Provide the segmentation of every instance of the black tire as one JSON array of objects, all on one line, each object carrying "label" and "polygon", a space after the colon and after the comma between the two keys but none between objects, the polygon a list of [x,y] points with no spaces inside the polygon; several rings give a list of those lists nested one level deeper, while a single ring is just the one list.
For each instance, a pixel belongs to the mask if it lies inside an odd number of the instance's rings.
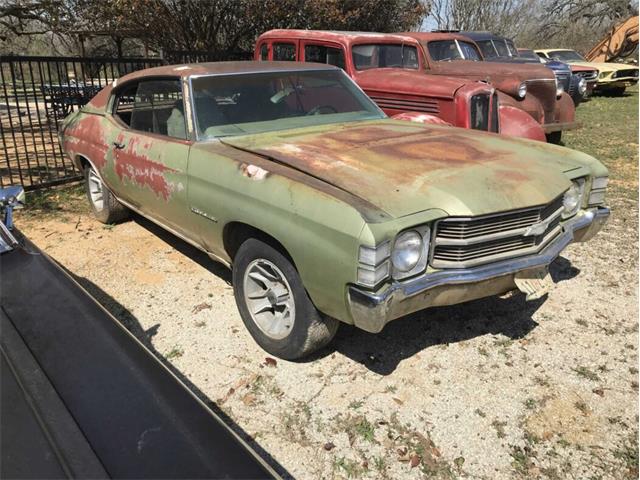
[{"label": "black tire", "polygon": [[[272,246],[254,238],[250,238],[241,245],[234,257],[232,278],[236,303],[242,319],[246,327],[254,339],[265,351],[274,356],[288,360],[293,360],[301,358],[327,345],[334,338],[339,326],[339,321],[324,315],[317,310],[308,295],[302,283],[301,278],[290,260]],[[256,260],[261,261],[265,260],[276,266],[284,276],[291,290],[295,312],[293,324],[284,338],[277,339],[273,338],[263,331],[254,320],[250,312],[245,295],[245,272]]]},{"label": "black tire", "polygon": [[625,92],[626,88],[627,87],[615,87],[617,88],[612,88],[605,91],[606,95],[607,96],[616,97],[623,96]]},{"label": "black tire", "polygon": [[560,144],[562,136],[562,131],[555,131],[557,132],[553,132],[546,134],[546,138],[548,143],[555,144]]},{"label": "black tire", "polygon": [[[122,221],[129,217],[130,211],[118,201],[106,186],[100,181],[102,196],[102,205],[97,204],[92,197],[91,188],[92,190],[92,173],[95,175],[95,171],[90,164],[84,170],[84,179],[86,195],[95,217],[102,223],[106,224],[110,224]],[[95,188],[96,176],[93,176],[93,184]]]}]

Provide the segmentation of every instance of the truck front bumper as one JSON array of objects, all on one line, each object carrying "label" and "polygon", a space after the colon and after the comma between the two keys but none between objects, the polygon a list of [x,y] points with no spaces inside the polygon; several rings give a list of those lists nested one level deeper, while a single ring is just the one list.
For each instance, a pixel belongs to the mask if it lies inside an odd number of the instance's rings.
[{"label": "truck front bumper", "polygon": [[581,125],[579,123],[574,121],[575,122],[566,122],[550,123],[542,125],[543,130],[546,135],[553,132],[560,131],[572,130],[577,128]]},{"label": "truck front bumper", "polygon": [[566,222],[561,233],[550,244],[537,254],[509,259],[472,268],[440,270],[403,282],[393,282],[374,292],[352,285],[348,286],[347,299],[351,315],[355,325],[368,332],[377,333],[390,321],[405,315],[433,306],[450,305],[504,293],[516,288],[514,277],[519,272],[547,267],[570,243],[586,241],[593,237],[606,222],[611,212],[607,207],[594,207],[580,212],[574,217]]}]

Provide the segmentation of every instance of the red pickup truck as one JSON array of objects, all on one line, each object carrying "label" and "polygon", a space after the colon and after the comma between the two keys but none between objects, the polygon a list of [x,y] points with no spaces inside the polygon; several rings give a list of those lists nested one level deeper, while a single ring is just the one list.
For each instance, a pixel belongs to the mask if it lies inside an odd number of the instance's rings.
[{"label": "red pickup truck", "polygon": [[530,114],[521,109],[502,105],[502,99],[506,96],[484,81],[456,76],[430,75],[420,41],[406,35],[353,32],[343,32],[283,29],[266,32],[258,38],[255,49],[255,60],[315,62],[332,64],[340,67],[390,116],[409,120],[433,123],[444,123],[463,128],[470,128],[538,140],[545,140],[544,130]]}]

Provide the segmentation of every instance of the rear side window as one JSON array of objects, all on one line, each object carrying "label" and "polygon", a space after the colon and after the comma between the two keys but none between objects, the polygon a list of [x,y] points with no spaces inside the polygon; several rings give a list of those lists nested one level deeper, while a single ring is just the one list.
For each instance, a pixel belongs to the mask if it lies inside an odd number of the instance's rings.
[{"label": "rear side window", "polygon": [[418,69],[418,57],[417,48],[413,46],[401,44],[369,44],[367,45],[357,45],[352,48],[353,61],[356,69],[363,70],[374,68],[401,68]]},{"label": "rear side window", "polygon": [[345,58],[342,49],[330,47],[322,45],[315,45],[311,44],[309,45],[305,45],[304,49],[306,62],[313,62],[330,64],[345,69]]},{"label": "rear side window", "polygon": [[273,61],[296,61],[296,49],[294,44],[286,43],[273,43]]},{"label": "rear side window", "polygon": [[485,58],[493,58],[497,56],[498,56],[498,54],[494,47],[493,42],[490,41],[492,40],[485,40],[483,41],[476,41],[477,44],[480,48]]},{"label": "rear side window", "polygon": [[268,45],[265,43],[263,43],[260,48],[260,60],[264,61],[268,60]]},{"label": "rear side window", "polygon": [[117,94],[115,105],[114,115],[134,130],[163,135],[175,138],[186,139],[186,126],[181,84],[179,79],[169,79],[167,80],[152,80],[142,81],[134,85],[126,87]]}]

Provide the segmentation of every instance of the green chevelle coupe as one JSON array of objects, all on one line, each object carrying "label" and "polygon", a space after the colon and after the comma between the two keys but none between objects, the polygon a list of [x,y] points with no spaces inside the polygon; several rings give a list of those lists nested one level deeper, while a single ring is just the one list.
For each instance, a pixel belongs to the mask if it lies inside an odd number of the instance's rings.
[{"label": "green chevelle coupe", "polygon": [[379,332],[389,321],[431,306],[453,304],[519,289],[531,299],[545,295],[551,282],[547,267],[570,242],[588,240],[602,227],[610,212],[604,205],[607,169],[593,157],[564,148],[464,129],[390,120],[341,70],[330,65],[258,62],[232,62],[159,67],[128,74],[102,90],[88,105],[66,119],[60,136],[65,152],[85,174],[87,194],[97,218],[104,223],[121,220],[133,209],[231,268],[236,301],[244,323],[255,340],[268,352],[284,359],[300,358],[329,343],[342,321],[371,332]]}]

